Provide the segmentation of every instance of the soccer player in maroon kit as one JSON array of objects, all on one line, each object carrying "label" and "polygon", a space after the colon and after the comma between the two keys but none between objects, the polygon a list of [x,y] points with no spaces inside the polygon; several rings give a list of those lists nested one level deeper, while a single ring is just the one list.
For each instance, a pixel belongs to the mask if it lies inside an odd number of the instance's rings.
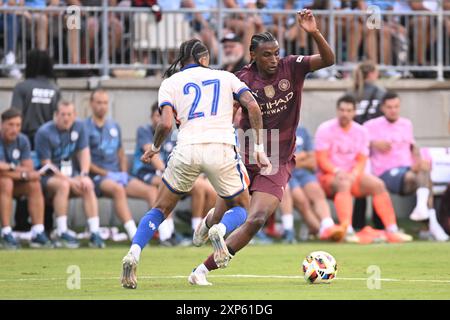
[{"label": "soccer player in maroon kit", "polygon": [[[235,74],[252,90],[256,100],[261,108],[263,119],[263,128],[267,130],[267,143],[265,148],[269,157],[272,161],[272,171],[268,174],[262,169],[255,165],[249,163],[249,155],[253,153],[243,145],[245,164],[251,180],[250,191],[252,195],[247,221],[226,239],[226,248],[231,257],[250,242],[253,237],[264,225],[268,217],[274,213],[281,201],[287,183],[295,166],[295,151],[296,131],[300,117],[301,97],[304,80],[307,73],[333,65],[335,60],[334,53],[317,27],[316,21],[311,10],[303,10],[297,13],[297,19],[300,27],[313,37],[319,50],[319,54],[308,56],[290,56],[280,59],[279,54],[280,49],[277,41],[271,33],[267,32],[254,35],[251,40],[250,51],[252,62]],[[208,272],[220,268],[226,268],[228,260],[215,258],[216,251],[193,271],[188,280],[191,284],[204,285],[210,284],[206,279]],[[220,222],[225,210],[218,210],[217,204],[214,213],[208,213],[202,225],[203,230]],[[240,128],[245,131],[251,129],[247,111],[243,108]],[[271,130],[276,130],[279,134],[278,149],[271,139]],[[335,233],[344,233],[341,227],[335,226]]]}]

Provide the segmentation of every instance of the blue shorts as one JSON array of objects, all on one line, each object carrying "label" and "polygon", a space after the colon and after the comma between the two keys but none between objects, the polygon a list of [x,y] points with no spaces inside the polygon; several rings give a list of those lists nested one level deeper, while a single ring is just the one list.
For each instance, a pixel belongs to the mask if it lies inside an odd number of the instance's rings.
[{"label": "blue shorts", "polygon": [[[41,186],[43,190],[45,190],[48,184],[49,179],[54,176],[52,175],[45,175],[41,177]],[[80,173],[77,171],[75,171],[72,176],[73,177],[79,176]]]},{"label": "blue shorts", "polygon": [[404,195],[403,191],[404,177],[406,173],[410,170],[410,167],[397,167],[399,168],[394,168],[389,170],[385,172],[380,176],[379,177],[385,184],[387,189],[392,193],[398,194],[400,195]]},{"label": "blue shorts", "polygon": [[147,170],[139,170],[135,176],[137,178],[147,184],[150,185],[152,184],[152,181],[155,176],[157,176],[156,172],[150,172]]},{"label": "blue shorts", "polygon": [[[97,197],[102,197],[103,195],[100,188],[101,183],[106,179],[107,179],[106,176],[103,176],[98,175],[94,176],[91,176],[91,180],[92,179],[94,183],[94,187],[95,191]],[[129,175],[128,183],[129,183],[135,178]]]},{"label": "blue shorts", "polygon": [[308,184],[312,182],[318,182],[317,178],[315,174],[309,171],[305,170],[295,170],[289,182],[289,186],[291,190],[292,190],[298,187],[302,188]]}]

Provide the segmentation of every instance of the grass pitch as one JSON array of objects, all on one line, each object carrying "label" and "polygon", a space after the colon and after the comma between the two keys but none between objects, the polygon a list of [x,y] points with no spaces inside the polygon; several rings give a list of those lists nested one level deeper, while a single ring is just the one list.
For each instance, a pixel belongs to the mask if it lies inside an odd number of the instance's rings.
[{"label": "grass pitch", "polygon": [[[310,242],[293,245],[276,244],[268,246],[256,245],[247,247],[236,256],[227,269],[211,272],[209,279],[214,286],[202,287],[188,285],[187,277],[192,269],[201,262],[211,251],[211,247],[197,248],[170,248],[151,246],[144,250],[138,270],[138,289],[127,290],[120,287],[121,260],[129,246],[113,244],[103,250],[85,248],[74,250],[64,249],[42,250],[22,249],[16,252],[0,250],[0,299],[173,299],[194,300],[217,299],[225,300],[242,299],[262,300],[349,299],[450,299],[450,243],[417,242],[405,244],[356,245]],[[304,282],[301,267],[302,259],[310,252],[318,250],[329,251],[338,261],[338,278],[330,285],[311,285]],[[80,288],[76,289],[75,277],[78,269],[80,273]],[[380,281],[376,282],[376,270],[380,271]]]}]

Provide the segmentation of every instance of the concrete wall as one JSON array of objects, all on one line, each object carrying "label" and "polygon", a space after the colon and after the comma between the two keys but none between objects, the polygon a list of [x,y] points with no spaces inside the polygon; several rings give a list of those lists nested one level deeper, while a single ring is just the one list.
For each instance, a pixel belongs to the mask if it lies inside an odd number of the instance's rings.
[{"label": "concrete wall", "polygon": [[[62,90],[63,97],[75,102],[80,117],[84,118],[90,114],[89,105],[89,87],[98,84],[109,91],[111,104],[110,115],[119,122],[122,128],[124,143],[126,150],[133,150],[135,145],[135,136],[137,127],[148,122],[150,106],[157,100],[157,92],[160,83],[159,79],[115,79],[100,81],[95,81],[87,79],[59,79],[58,83]],[[416,138],[420,146],[449,146],[450,142],[448,130],[448,123],[450,111],[450,81],[440,82],[425,80],[401,80],[380,82],[384,87],[398,91],[402,100],[402,115],[412,120],[414,125]],[[301,115],[301,123],[314,133],[320,123],[335,116],[335,103],[338,97],[350,88],[351,84],[349,81],[336,81],[308,80],[305,84]],[[0,79],[0,112],[9,106],[11,100],[12,90],[16,82],[9,79]]]}]

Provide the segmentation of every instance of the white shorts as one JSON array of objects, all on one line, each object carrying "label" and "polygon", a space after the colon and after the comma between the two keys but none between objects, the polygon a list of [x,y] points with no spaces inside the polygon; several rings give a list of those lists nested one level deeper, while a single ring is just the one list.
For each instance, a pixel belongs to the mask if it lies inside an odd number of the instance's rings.
[{"label": "white shorts", "polygon": [[202,172],[205,173],[219,196],[225,199],[229,199],[235,197],[246,189],[250,183],[247,172],[234,145],[219,143],[205,143],[203,144],[195,144],[176,146],[169,157],[166,170],[163,175],[163,181],[172,192],[179,194],[183,194],[189,192],[192,188],[195,181]]}]

